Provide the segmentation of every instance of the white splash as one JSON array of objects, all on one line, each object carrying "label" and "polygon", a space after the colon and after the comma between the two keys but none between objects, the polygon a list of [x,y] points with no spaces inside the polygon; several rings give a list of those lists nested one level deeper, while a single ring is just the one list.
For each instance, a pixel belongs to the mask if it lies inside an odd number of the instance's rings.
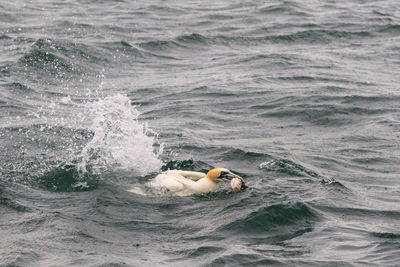
[{"label": "white splash", "polygon": [[158,171],[162,165],[162,163],[159,157],[163,150],[163,146],[157,141],[157,134],[148,127],[147,123],[137,120],[140,114],[136,108],[132,105],[128,97],[124,95],[118,94],[113,96],[109,96],[94,102],[87,103],[85,109],[85,114],[91,121],[87,129],[94,133],[91,141],[87,143],[81,152],[79,157],[80,161],[78,168],[80,172],[87,172],[89,167],[91,172],[98,174],[109,168],[119,168],[125,170],[134,172],[142,176],[152,172]]},{"label": "white splash", "polygon": [[273,160],[269,160],[271,161],[266,161],[259,164],[258,168],[263,169],[268,169],[274,166],[275,164],[276,166],[276,162]]}]

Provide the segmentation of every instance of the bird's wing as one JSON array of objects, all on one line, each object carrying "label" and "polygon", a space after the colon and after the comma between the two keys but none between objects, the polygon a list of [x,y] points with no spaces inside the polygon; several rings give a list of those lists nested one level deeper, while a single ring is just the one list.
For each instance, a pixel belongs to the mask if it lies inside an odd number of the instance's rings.
[{"label": "bird's wing", "polygon": [[197,187],[197,182],[186,178],[181,178],[177,177],[177,180],[184,185],[185,188],[194,192],[197,192],[198,191]]},{"label": "bird's wing", "polygon": [[177,177],[166,174],[165,175],[164,173],[157,176],[154,181],[154,185],[167,188],[168,190],[173,192],[180,191],[185,189],[185,185],[182,183],[181,183],[179,178]]},{"label": "bird's wing", "polygon": [[189,171],[177,170],[178,173],[182,176],[188,179],[196,181],[200,179],[205,177],[206,175],[205,173],[199,172]]}]

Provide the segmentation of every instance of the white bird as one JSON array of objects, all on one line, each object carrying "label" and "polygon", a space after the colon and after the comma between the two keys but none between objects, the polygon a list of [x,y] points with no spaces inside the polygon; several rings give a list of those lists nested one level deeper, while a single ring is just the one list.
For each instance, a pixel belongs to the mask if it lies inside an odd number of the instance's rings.
[{"label": "white bird", "polygon": [[217,190],[219,181],[230,181],[232,178],[239,177],[227,169],[223,168],[217,168],[210,170],[207,174],[200,172],[187,171],[179,170],[169,170],[162,173],[156,176],[152,181],[148,183],[149,186],[162,188],[167,190],[170,195],[175,196],[186,196],[194,194],[205,193],[211,192]]}]

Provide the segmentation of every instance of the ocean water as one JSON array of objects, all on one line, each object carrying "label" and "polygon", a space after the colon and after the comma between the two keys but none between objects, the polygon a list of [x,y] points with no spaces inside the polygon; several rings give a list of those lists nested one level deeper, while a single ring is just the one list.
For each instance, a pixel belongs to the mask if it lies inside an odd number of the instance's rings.
[{"label": "ocean water", "polygon": [[[0,266],[400,266],[400,5],[396,0],[248,1],[113,1],[75,0],[2,1],[0,7]],[[238,193],[232,193],[224,183],[217,192],[178,198],[152,192],[145,196],[126,191],[133,185],[143,186],[162,170],[178,168],[187,170],[206,171],[214,167],[225,167],[241,175],[249,187]]]}]

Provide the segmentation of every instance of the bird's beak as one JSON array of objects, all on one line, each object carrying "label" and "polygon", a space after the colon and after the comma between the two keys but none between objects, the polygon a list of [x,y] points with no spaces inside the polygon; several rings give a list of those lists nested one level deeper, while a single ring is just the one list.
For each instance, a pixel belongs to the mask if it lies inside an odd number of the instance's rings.
[{"label": "bird's beak", "polygon": [[220,179],[224,181],[229,182],[234,178],[236,177],[241,179],[241,177],[231,172],[227,172],[225,173],[222,175],[221,175]]}]

